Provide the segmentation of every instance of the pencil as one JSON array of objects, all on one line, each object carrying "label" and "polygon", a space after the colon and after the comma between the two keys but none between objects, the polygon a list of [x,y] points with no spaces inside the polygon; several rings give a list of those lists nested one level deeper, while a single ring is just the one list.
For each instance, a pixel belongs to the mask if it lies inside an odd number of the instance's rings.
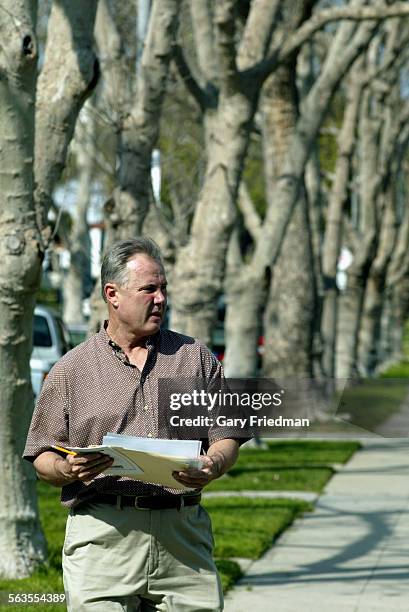
[{"label": "pencil", "polygon": [[56,445],[54,445],[51,447],[57,450],[61,451],[67,454],[73,455],[77,455],[77,453],[75,452],[64,448]]}]

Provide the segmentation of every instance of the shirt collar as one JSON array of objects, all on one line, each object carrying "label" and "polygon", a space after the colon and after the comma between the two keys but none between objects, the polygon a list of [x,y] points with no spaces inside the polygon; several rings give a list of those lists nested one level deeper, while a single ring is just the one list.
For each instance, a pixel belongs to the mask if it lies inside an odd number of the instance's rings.
[{"label": "shirt collar", "polygon": [[[130,363],[128,358],[121,346],[116,343],[109,335],[107,332],[108,320],[104,320],[103,324],[100,329],[99,333],[104,342],[104,344],[108,344],[111,348],[113,353],[119,360],[127,365],[134,367],[134,365]],[[160,329],[159,331],[152,335],[147,337],[145,341],[145,346],[148,350],[148,356],[150,356],[152,352],[158,348],[161,331]]]}]

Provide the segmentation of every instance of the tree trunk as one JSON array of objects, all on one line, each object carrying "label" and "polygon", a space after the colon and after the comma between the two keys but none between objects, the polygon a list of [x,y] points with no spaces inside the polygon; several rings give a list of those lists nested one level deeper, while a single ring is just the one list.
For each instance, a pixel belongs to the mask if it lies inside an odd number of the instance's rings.
[{"label": "tree trunk", "polygon": [[342,243],[342,226],[343,212],[349,197],[349,184],[352,166],[352,159],[355,148],[356,134],[362,89],[362,80],[359,73],[363,63],[359,61],[353,70],[349,83],[346,108],[344,112],[343,122],[339,137],[338,148],[338,156],[335,171],[335,177],[331,191],[327,215],[326,226],[323,248],[324,295],[321,328],[324,346],[323,357],[323,368],[327,379],[335,378],[335,362],[338,310],[338,289],[336,283],[337,265]]},{"label": "tree trunk", "polygon": [[64,167],[68,147],[73,135],[77,118],[84,103],[96,86],[99,76],[99,66],[94,50],[93,32],[97,5],[97,0],[62,0],[53,3],[47,30],[47,39],[44,63],[38,81],[36,104],[35,175],[36,184],[35,197],[39,227],[47,227],[47,216],[53,189]]},{"label": "tree trunk", "polygon": [[382,329],[383,334],[382,343],[384,355],[384,361],[389,362],[396,362],[402,360],[403,356],[402,347],[403,330],[409,310],[409,209],[407,205],[407,196],[403,192],[403,210],[399,219],[399,226],[396,243],[390,263],[387,269],[386,284],[387,308]]},{"label": "tree trunk", "polygon": [[243,263],[238,238],[238,233],[237,229],[232,233],[227,258],[227,268],[225,284],[226,310],[224,326],[226,346],[224,360],[224,370],[227,377],[252,378],[257,375],[258,362],[256,349],[258,336],[262,333],[262,311],[263,297],[266,293],[265,279],[259,279],[250,273],[244,276],[242,267]]},{"label": "tree trunk", "polygon": [[405,357],[403,351],[403,337],[404,327],[407,322],[409,311],[409,275],[407,275],[401,279],[400,283],[393,288],[391,299],[392,320],[391,321],[391,361],[396,363],[401,361]]},{"label": "tree trunk", "polygon": [[352,271],[348,271],[347,287],[341,295],[339,299],[336,370],[337,378],[345,379],[352,378],[357,378],[358,374],[357,360],[358,352],[358,336],[368,271],[364,269],[361,275]]},{"label": "tree trunk", "polygon": [[301,196],[287,230],[279,257],[275,266],[264,320],[264,333],[263,374],[267,377],[292,378],[311,378],[313,373],[312,346],[315,305],[313,266],[306,208],[305,202]]},{"label": "tree trunk", "polygon": [[337,347],[337,377],[346,378],[356,377],[358,373],[358,346],[360,325],[367,281],[371,264],[375,255],[377,246],[378,221],[376,212],[377,208],[379,181],[379,175],[377,165],[379,153],[380,122],[374,111],[374,104],[371,91],[367,89],[363,95],[359,124],[359,140],[361,148],[359,152],[359,186],[360,224],[355,237],[354,258],[347,272],[347,287],[340,299],[339,329]]},{"label": "tree trunk", "polygon": [[[387,267],[391,257],[395,243],[397,227],[395,213],[395,196],[393,186],[391,183],[383,195],[387,199],[377,254],[369,273],[362,316],[359,338],[359,371],[362,376],[372,376],[379,363],[379,344],[381,332],[381,322],[387,271]],[[390,177],[392,184],[394,178]]]},{"label": "tree trunk", "polygon": [[[264,321],[264,335],[263,374],[267,377],[312,376],[312,340],[315,302],[315,290],[312,248],[305,193],[301,188],[297,203],[282,244],[281,250],[274,267]],[[266,189],[270,208],[276,205],[275,195],[278,182],[283,173],[290,143],[295,131],[298,115],[294,64],[288,64],[279,68],[276,72],[265,84],[262,109],[264,119],[263,124],[264,161],[266,168]]]},{"label": "tree trunk", "polygon": [[84,125],[79,120],[77,127],[75,144],[76,156],[76,163],[78,170],[78,188],[76,205],[73,217],[72,226],[67,247],[70,253],[70,265],[64,280],[63,292],[64,298],[64,306],[63,317],[66,325],[76,325],[85,323],[82,309],[85,283],[90,281],[90,267],[91,245],[89,233],[87,216],[90,200],[94,168],[93,157],[93,152],[95,145],[95,120],[92,111],[84,114]]},{"label": "tree trunk", "polygon": [[181,248],[178,253],[173,275],[171,328],[199,339],[208,344],[211,340],[211,330],[216,317],[216,304],[223,285],[226,253],[235,217],[235,203],[249,141],[250,123],[254,113],[255,100],[237,93],[233,96],[221,96],[217,113],[209,112],[205,118],[207,165],[204,181],[194,215],[189,243]]},{"label": "tree trunk", "polygon": [[[2,263],[0,278],[0,318],[2,331],[0,337],[0,376],[2,383],[0,431],[0,576],[6,578],[20,578],[30,574],[46,557],[46,544],[39,524],[34,471],[21,458],[26,434],[32,414],[33,400],[30,378],[29,357],[32,346],[32,322],[36,291],[40,278],[42,254],[40,237],[36,223],[33,195],[34,113],[37,49],[35,34],[36,4],[7,0],[3,3],[0,24],[3,34],[0,55],[2,78],[0,82],[0,151],[2,171],[0,177],[0,255]],[[10,29],[10,14],[14,25]]]},{"label": "tree trunk", "polygon": [[[0,214],[0,255],[3,262],[0,281],[0,316],[3,332],[0,338],[0,374],[3,386],[1,406],[0,455],[1,482],[0,487],[0,513],[2,526],[0,538],[0,575],[11,578],[28,576],[46,557],[46,545],[39,525],[35,487],[35,473],[21,457],[32,412],[33,395],[31,390],[29,360],[32,346],[32,324],[35,296],[39,284],[42,258],[50,234],[44,231],[52,190],[64,164],[66,151],[80,107],[96,83],[95,60],[90,44],[96,2],[61,1],[52,5],[44,63],[38,85],[34,120],[37,50],[35,36],[36,2],[5,0],[0,17],[3,37],[0,59],[3,78],[0,82],[1,113],[0,130],[0,152],[2,159]],[[33,179],[33,161],[35,157],[35,183]],[[35,202],[32,198],[35,184]],[[34,124],[36,132],[34,144]]]}]

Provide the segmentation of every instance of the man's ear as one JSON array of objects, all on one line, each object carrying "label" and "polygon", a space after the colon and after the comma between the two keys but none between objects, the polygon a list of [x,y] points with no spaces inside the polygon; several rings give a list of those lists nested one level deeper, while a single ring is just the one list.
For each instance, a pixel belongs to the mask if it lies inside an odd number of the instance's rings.
[{"label": "man's ear", "polygon": [[113,283],[107,283],[104,287],[104,293],[108,303],[109,303],[115,308],[119,307],[118,306],[118,297],[117,286]]}]

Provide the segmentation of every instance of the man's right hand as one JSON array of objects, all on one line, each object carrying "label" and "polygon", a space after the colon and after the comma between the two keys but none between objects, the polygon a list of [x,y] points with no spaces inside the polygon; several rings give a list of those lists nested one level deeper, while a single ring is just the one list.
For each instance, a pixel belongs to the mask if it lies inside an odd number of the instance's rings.
[{"label": "man's right hand", "polygon": [[112,465],[114,460],[110,456],[99,453],[95,454],[87,454],[67,455],[67,457],[57,464],[57,468],[67,480],[79,480],[86,483]]},{"label": "man's right hand", "polygon": [[112,465],[113,459],[106,455],[99,453],[95,454],[73,455],[68,455],[64,458],[60,455],[52,451],[45,451],[34,460],[34,464],[38,477],[54,486],[60,487],[78,480],[87,483],[91,481],[96,476]]}]

